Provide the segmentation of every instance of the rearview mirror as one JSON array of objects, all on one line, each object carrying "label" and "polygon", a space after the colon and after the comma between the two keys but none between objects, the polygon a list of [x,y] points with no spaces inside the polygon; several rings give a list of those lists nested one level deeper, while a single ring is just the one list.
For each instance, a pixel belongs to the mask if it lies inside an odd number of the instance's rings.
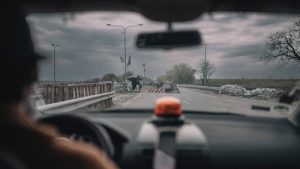
[{"label": "rearview mirror", "polygon": [[191,31],[178,31],[166,32],[146,33],[142,33],[138,35],[136,43],[136,47],[139,48],[167,49],[169,49],[181,47],[187,47],[196,46],[201,44],[201,38],[199,32],[195,30]]}]

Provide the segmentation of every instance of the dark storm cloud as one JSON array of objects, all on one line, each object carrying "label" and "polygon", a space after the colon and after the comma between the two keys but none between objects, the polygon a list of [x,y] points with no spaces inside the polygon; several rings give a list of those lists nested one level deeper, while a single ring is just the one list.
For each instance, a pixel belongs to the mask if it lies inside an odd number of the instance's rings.
[{"label": "dark storm cloud", "polygon": [[224,60],[224,64],[218,67],[217,70],[218,70],[214,75],[214,77],[219,78],[252,78],[256,79],[263,78],[279,78],[286,79],[295,78],[299,78],[299,73],[300,73],[299,69],[295,68],[285,67],[281,67],[277,65],[273,64],[266,64],[262,62],[258,61],[254,62],[251,58],[247,57],[243,57],[243,58],[236,59],[232,58]]},{"label": "dark storm cloud", "polygon": [[[43,80],[48,80],[53,78],[53,49],[51,45],[52,42],[61,45],[56,48],[57,70],[57,76],[58,80],[84,80],[102,76],[103,74],[111,72],[117,74],[123,73],[124,66],[120,61],[120,56],[124,56],[124,49],[122,37],[119,28],[107,28],[106,23],[125,25],[132,25],[140,23],[144,23],[144,27],[129,29],[127,33],[127,56],[132,55],[132,64],[128,69],[138,74],[142,74],[142,64],[146,62],[146,75],[154,78],[163,74],[175,64],[184,63],[195,66],[198,61],[204,58],[204,48],[202,47],[184,49],[168,50],[140,50],[135,48],[135,38],[138,32],[145,31],[150,31],[165,30],[165,24],[160,24],[147,20],[141,16],[130,13],[113,13],[105,12],[103,13],[83,13],[75,14],[71,20],[65,21],[63,15],[59,14],[41,15],[36,15],[28,17],[34,37],[37,51],[45,55],[50,59],[41,62],[41,71],[40,78]],[[270,64],[266,66],[260,59],[263,54],[265,37],[272,32],[278,29],[282,29],[297,19],[286,16],[279,17],[271,15],[258,16],[260,15],[236,14],[229,13],[225,14],[217,14],[212,17],[205,15],[196,22],[184,23],[175,25],[175,29],[187,28],[198,29],[202,33],[204,41],[207,43],[207,57],[216,67],[217,71],[213,76],[216,78],[236,78],[247,77],[251,78],[282,77],[296,77],[300,78],[300,72],[294,69],[288,68],[278,69],[278,66]]]},{"label": "dark storm cloud", "polygon": [[[33,28],[33,31],[37,30],[35,34],[33,34],[35,39],[43,39],[42,43],[52,42],[59,43],[59,45],[67,47],[79,48],[82,47],[82,49],[96,49],[101,46],[108,47],[118,47],[122,44],[120,36],[115,32],[110,31],[101,29],[86,29],[75,27],[68,26],[67,24],[63,24],[55,22],[47,22],[47,20],[35,21],[38,23],[36,27]],[[37,46],[42,45],[38,43]]]},{"label": "dark storm cloud", "polygon": [[[229,57],[251,57],[252,59],[256,59],[261,58],[264,52],[264,44],[262,43],[260,44],[251,44],[236,46],[233,48],[227,48],[226,50],[226,54],[225,54],[222,56],[226,58]],[[239,50],[236,50],[237,49]]]},{"label": "dark storm cloud", "polygon": [[49,58],[41,63],[41,79],[51,79],[53,76],[53,49],[51,45],[52,42],[58,44],[56,48],[57,72],[57,76],[58,80],[62,80],[66,79],[73,80],[82,80],[90,78],[99,77],[103,75],[103,72],[112,69],[117,73],[121,72],[119,65],[113,64],[115,62],[119,62],[121,54],[120,50],[122,43],[120,36],[120,32],[116,32],[100,29],[86,29],[79,27],[72,27],[58,21],[61,19],[57,17],[52,18],[47,16],[39,18],[38,17],[28,21],[32,24],[36,24],[36,26],[32,28],[37,50],[42,54]]},{"label": "dark storm cloud", "polygon": [[198,21],[206,20],[208,21],[212,21],[217,23],[226,24],[238,21],[239,20],[244,20],[250,17],[250,16],[245,13],[235,13],[227,12],[226,14],[222,13],[216,13],[213,15],[205,15],[199,18]]},{"label": "dark storm cloud", "polygon": [[[279,24],[285,22],[290,22],[291,17],[292,18],[297,18],[297,16],[295,15],[277,15],[279,14],[275,15],[274,14],[272,15],[266,15],[262,17],[257,18],[255,22],[254,21],[253,26],[264,27],[266,26]],[[288,17],[289,19],[287,19]]]}]

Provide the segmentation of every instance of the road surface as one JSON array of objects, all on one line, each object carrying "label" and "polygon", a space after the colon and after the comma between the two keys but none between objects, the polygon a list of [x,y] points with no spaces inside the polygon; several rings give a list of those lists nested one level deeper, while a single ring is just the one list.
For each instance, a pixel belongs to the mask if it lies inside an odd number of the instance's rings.
[{"label": "road surface", "polygon": [[131,98],[126,102],[115,106],[119,108],[142,109],[153,109],[155,106],[155,101],[159,98],[165,96],[173,96],[180,99],[184,110],[200,111],[219,112],[225,112],[240,113],[248,115],[275,116],[280,116],[278,117],[286,116],[289,112],[275,112],[263,111],[251,110],[251,105],[268,106],[272,106],[278,104],[275,102],[264,100],[258,100],[254,99],[237,97],[233,96],[221,95],[209,92],[207,92],[195,89],[179,88],[180,93],[152,93],[144,92],[136,94],[134,97]]}]

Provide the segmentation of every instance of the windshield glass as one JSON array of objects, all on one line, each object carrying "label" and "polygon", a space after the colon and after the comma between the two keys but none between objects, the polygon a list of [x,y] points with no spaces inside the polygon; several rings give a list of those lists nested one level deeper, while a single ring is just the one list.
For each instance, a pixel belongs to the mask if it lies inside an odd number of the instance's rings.
[{"label": "windshield glass", "polygon": [[[114,108],[121,109],[153,109],[157,98],[165,96],[173,96],[179,98],[185,111],[229,112],[251,115],[269,115],[270,113],[251,109],[252,106],[270,107],[277,104],[279,97],[293,88],[300,76],[299,64],[300,44],[300,24],[299,16],[291,15],[260,14],[252,13],[217,13],[209,15],[205,15],[194,21],[179,23],[173,23],[173,30],[198,30],[202,36],[202,45],[196,47],[167,50],[151,50],[139,49],[135,47],[136,36],[142,32],[167,31],[167,24],[149,20],[137,13],[123,12],[86,12],[82,13],[66,13],[32,14],[27,17],[35,43],[36,51],[47,57],[39,66],[40,71],[34,103],[38,109],[45,110],[45,105],[66,101],[78,100],[84,105],[75,107],[71,110],[84,111],[101,111]],[[85,104],[87,97],[94,98],[91,102]]]}]

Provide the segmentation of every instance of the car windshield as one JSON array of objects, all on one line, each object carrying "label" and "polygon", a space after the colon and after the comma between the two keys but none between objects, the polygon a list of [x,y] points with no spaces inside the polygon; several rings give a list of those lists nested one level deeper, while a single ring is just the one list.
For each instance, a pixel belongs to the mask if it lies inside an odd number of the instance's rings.
[{"label": "car windshield", "polygon": [[[299,61],[300,47],[300,17],[296,15],[249,13],[221,13],[205,14],[196,20],[172,24],[173,31],[180,30],[198,30],[202,38],[202,44],[195,47],[168,49],[140,49],[136,47],[136,38],[139,33],[146,32],[167,31],[167,23],[152,21],[137,13],[129,12],[80,12],[76,13],[53,13],[31,14],[27,17],[35,44],[36,51],[47,57],[39,63],[39,80],[36,86],[36,92],[32,98],[37,109],[51,112],[51,105],[77,103],[60,111],[80,111],[86,112],[113,109],[125,110],[132,109],[153,109],[158,98],[165,96],[172,96],[180,99],[184,111],[206,112],[227,112],[251,115],[286,115],[287,112],[271,113],[267,110],[278,103],[279,97],[292,89],[300,77]],[[260,107],[257,111],[254,107]]]}]

